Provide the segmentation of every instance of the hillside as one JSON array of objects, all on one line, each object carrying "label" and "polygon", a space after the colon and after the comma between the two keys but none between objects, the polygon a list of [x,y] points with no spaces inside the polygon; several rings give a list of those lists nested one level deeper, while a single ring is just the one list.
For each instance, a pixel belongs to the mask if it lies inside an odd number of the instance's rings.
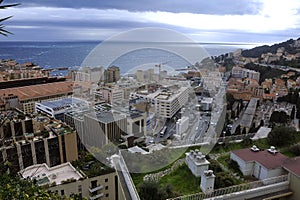
[{"label": "hillside", "polygon": [[284,52],[285,52],[288,54],[293,54],[300,53],[300,38],[296,39],[298,40],[291,39],[284,42],[272,45],[271,46],[265,45],[253,48],[254,49],[244,50],[243,49],[241,56],[249,58],[249,57],[254,58],[261,58],[262,55],[265,54],[269,53],[276,54],[278,49],[280,48],[284,48]]}]

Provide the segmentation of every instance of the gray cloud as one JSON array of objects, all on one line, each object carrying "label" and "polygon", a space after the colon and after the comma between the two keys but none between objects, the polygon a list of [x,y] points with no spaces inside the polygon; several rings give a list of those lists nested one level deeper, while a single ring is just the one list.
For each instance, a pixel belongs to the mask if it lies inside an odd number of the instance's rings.
[{"label": "gray cloud", "polygon": [[24,7],[31,6],[61,7],[70,8],[87,8],[110,9],[119,9],[131,11],[159,11],[176,12],[174,13],[183,12],[191,13],[212,14],[218,14],[222,15],[229,14],[253,14],[257,13],[262,4],[257,1],[226,0],[213,0],[215,1],[207,0],[164,0],[160,1],[156,0],[150,1],[152,0],[85,0],[81,1],[67,0],[21,0],[17,2],[20,2]]}]

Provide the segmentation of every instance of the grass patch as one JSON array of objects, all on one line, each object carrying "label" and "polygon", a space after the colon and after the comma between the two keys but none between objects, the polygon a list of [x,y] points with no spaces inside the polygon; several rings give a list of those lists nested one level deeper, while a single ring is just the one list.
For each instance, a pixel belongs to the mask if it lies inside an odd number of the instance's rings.
[{"label": "grass patch", "polygon": [[200,185],[200,177],[196,178],[191,172],[188,167],[184,164],[176,169],[171,173],[161,178],[159,182],[161,187],[164,187],[168,185],[171,185],[173,190],[177,192],[181,195],[191,194],[201,192]]},{"label": "grass patch", "polygon": [[249,148],[255,145],[259,148],[262,149],[266,149],[270,146],[267,139],[265,137],[264,139],[260,139],[255,141],[250,140],[246,140],[242,142],[236,143],[220,144],[216,144],[211,153],[224,153],[239,149]]},{"label": "grass patch", "polygon": [[228,168],[229,167],[228,162],[228,161],[230,158],[230,153],[226,153],[226,154],[219,156],[217,160],[218,161],[226,167]]}]

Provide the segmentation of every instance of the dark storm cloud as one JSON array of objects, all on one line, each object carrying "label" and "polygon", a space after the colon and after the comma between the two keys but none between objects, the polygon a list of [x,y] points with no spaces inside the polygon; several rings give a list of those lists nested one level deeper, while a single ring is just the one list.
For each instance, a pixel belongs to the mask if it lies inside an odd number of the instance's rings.
[{"label": "dark storm cloud", "polygon": [[261,4],[257,1],[226,0],[216,0],[212,1],[208,0],[160,0],[162,1],[156,0],[84,0],[80,1],[68,0],[19,0],[18,2],[22,4],[23,7],[32,6],[61,7],[68,8],[87,8],[110,9],[119,9],[131,11],[157,11],[176,12],[174,13],[183,12],[190,13],[213,14],[217,14],[221,15],[230,14],[256,14],[261,6]]}]

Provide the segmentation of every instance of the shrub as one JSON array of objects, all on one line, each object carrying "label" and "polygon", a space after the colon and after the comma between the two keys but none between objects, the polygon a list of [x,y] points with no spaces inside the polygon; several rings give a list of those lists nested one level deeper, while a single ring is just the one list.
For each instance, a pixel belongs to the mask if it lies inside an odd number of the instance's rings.
[{"label": "shrub", "polygon": [[292,145],[290,148],[291,153],[292,153],[296,156],[300,156],[300,144],[294,144],[296,145]]}]

